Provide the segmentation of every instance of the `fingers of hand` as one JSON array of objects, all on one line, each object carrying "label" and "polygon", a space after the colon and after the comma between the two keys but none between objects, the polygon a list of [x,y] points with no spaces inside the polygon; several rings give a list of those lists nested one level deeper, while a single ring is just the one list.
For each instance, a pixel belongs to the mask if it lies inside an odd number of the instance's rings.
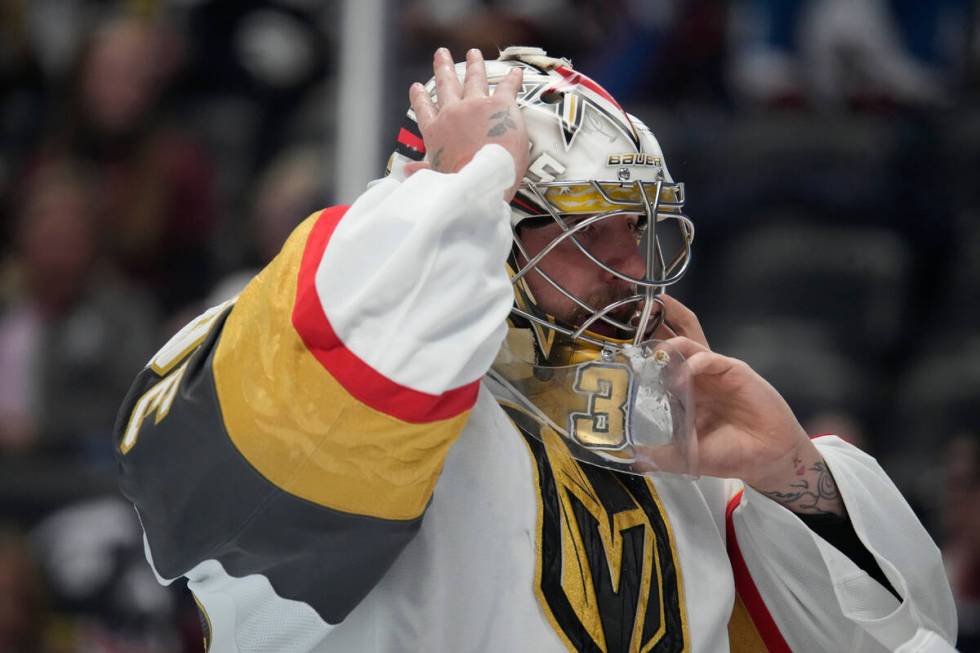
[{"label": "fingers of hand", "polygon": [[708,344],[699,320],[694,312],[678,300],[664,292],[660,297],[664,304],[668,321],[673,330],[680,334],[685,335],[708,348]]},{"label": "fingers of hand", "polygon": [[441,109],[461,99],[462,88],[455,70],[455,65],[447,48],[439,48],[434,55],[433,68],[436,84],[438,105]]},{"label": "fingers of hand", "polygon": [[473,98],[486,97],[488,93],[488,86],[486,76],[486,70],[482,54],[479,49],[473,48],[468,51],[466,61],[466,75],[463,88],[463,98]]},{"label": "fingers of hand", "polygon": [[671,345],[678,350],[683,355],[685,359],[689,359],[697,353],[704,352],[710,352],[710,350],[703,344],[685,336],[677,336],[666,339],[665,342]]},{"label": "fingers of hand", "polygon": [[654,339],[664,340],[668,340],[677,336],[680,335],[673,325],[665,321],[659,325],[654,334]]},{"label": "fingers of hand", "polygon": [[686,362],[691,372],[693,377],[705,375],[713,376],[723,374],[734,369],[738,362],[737,360],[711,352],[707,350],[699,351],[688,357]]},{"label": "fingers of hand", "polygon": [[688,461],[680,446],[674,443],[654,447],[636,445],[636,460],[634,468],[645,473],[658,471],[674,473],[683,473],[688,471]]},{"label": "fingers of hand", "polygon": [[523,78],[523,68],[512,68],[509,72],[496,86],[494,90],[494,96],[502,98],[509,101],[516,101],[517,92],[521,85]]},{"label": "fingers of hand", "polygon": [[418,83],[414,83],[410,88],[409,95],[411,106],[416,115],[416,120],[423,133],[435,118],[437,114],[437,110],[428,92],[422,84]]}]

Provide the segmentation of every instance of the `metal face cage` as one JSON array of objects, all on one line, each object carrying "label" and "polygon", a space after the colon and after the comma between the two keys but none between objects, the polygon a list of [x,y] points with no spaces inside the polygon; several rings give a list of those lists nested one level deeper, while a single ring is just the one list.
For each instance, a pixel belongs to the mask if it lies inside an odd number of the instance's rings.
[{"label": "metal face cage", "polygon": [[[533,182],[525,180],[520,189],[547,212],[524,216],[513,224],[515,246],[523,261],[512,277],[518,297],[522,296],[522,280],[532,271],[590,316],[577,325],[561,325],[537,313],[532,305],[514,307],[513,314],[572,339],[607,348],[621,349],[625,344],[638,345],[660,326],[664,320],[663,302],[659,297],[667,287],[681,280],[689,265],[695,225],[683,212],[685,196],[683,183],[658,181],[607,182],[594,180]],[[537,265],[564,240],[570,240],[587,259],[603,270],[632,285],[633,294],[601,307],[594,307],[565,288]],[[579,232],[604,220],[640,215],[641,235],[637,243],[644,256],[646,271],[642,277],[632,277],[596,258],[576,237]],[[562,232],[533,257],[529,255],[518,234],[518,227],[522,220],[551,217]],[[679,229],[680,247],[669,259],[665,257],[660,232],[671,222]],[[621,341],[601,339],[589,331],[590,327],[600,321],[612,326],[629,336]],[[611,315],[631,303],[637,306],[632,318],[627,323]],[[589,216],[572,225],[565,219],[571,215]],[[661,307],[652,323],[653,308],[656,303]]]}]

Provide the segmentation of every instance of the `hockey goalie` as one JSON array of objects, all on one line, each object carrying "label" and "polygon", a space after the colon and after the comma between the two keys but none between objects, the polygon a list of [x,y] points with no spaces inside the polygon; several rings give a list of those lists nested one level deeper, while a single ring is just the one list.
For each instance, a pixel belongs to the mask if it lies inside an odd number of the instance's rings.
[{"label": "hockey goalie", "polygon": [[327,208],[302,222],[277,256],[236,299],[211,309],[178,333],[140,372],[120,412],[115,443],[123,490],[140,515],[148,561],[162,584],[184,577],[199,606],[210,652],[494,652],[950,651],[956,635],[954,607],[938,550],[876,460],[834,436],[809,438],[782,397],[745,363],[712,351],[695,315],[668,292],[688,267],[695,226],[684,213],[684,187],[672,179],[654,134],[591,79],[536,48],[509,48],[491,62],[474,50],[458,65],[444,48],[434,54],[434,79],[410,88],[411,105],[384,178],[372,184],[352,205]]}]

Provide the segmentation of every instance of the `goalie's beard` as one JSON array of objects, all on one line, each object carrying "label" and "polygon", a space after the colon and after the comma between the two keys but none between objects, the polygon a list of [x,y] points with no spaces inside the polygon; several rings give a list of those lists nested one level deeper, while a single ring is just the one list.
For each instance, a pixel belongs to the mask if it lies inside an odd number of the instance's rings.
[{"label": "goalie's beard", "polygon": [[[611,278],[587,295],[576,294],[576,299],[590,308],[586,308],[565,297],[558,297],[561,307],[558,302],[545,300],[545,296],[528,298],[538,314],[547,319],[555,320],[560,325],[573,331],[577,330],[597,313],[601,312],[608,306],[630,297],[642,294],[635,285],[610,275]],[[591,323],[585,330],[597,335],[617,340],[628,340],[634,337],[635,331],[622,329],[600,318]],[[629,324],[631,319],[642,311],[645,301],[639,300],[624,305],[603,315],[621,324]],[[532,269],[526,278],[536,275],[543,276],[543,271]],[[515,253],[511,259],[514,263],[521,258]],[[651,318],[649,324],[653,325],[657,322]],[[595,266],[593,262],[585,262],[586,265]],[[566,292],[575,293],[566,287]],[[656,305],[653,310],[657,311]]]},{"label": "goalie's beard", "polygon": [[[602,311],[607,306],[638,293],[635,288],[619,289],[612,287],[607,287],[602,290],[594,293],[583,299],[584,303],[598,311]],[[621,329],[607,322],[600,318],[589,325],[588,330],[599,335],[620,340],[634,338],[635,332]],[[642,311],[644,304],[643,300],[627,304],[606,314],[612,319],[623,324],[629,324],[632,317]],[[565,324],[575,330],[593,316],[593,312],[577,305],[569,317]],[[650,326],[650,332],[656,322],[651,315]],[[656,312],[657,306],[652,309]]]},{"label": "goalie's beard", "polygon": [[[528,292],[533,293],[527,300],[541,317],[557,322],[560,326],[576,331],[597,313],[601,313],[605,308],[624,299],[641,294],[636,285],[606,271],[599,265],[584,258],[577,265],[588,266],[608,278],[589,294],[578,294],[566,285],[564,292],[573,294],[577,300],[590,308],[585,308],[572,300],[551,292],[537,293],[531,287],[533,278],[544,279],[546,274],[551,280],[549,284],[560,283],[553,271],[545,272],[540,267],[548,257],[532,266],[524,278]],[[636,330],[625,330],[611,324],[601,317],[590,323],[586,330],[596,335],[616,340],[632,340]],[[621,324],[627,324],[642,311],[645,301],[638,300],[615,309],[603,315]],[[516,270],[522,270],[528,259],[515,246],[508,263]],[[529,225],[520,225],[515,232],[515,239],[523,238],[525,229],[535,229]],[[618,270],[618,266],[605,260],[603,264]],[[656,325],[657,320],[651,319],[647,324]],[[544,289],[550,291],[547,284],[540,284]],[[655,330],[648,328],[648,334]],[[654,311],[654,318],[657,311],[656,305]]]}]

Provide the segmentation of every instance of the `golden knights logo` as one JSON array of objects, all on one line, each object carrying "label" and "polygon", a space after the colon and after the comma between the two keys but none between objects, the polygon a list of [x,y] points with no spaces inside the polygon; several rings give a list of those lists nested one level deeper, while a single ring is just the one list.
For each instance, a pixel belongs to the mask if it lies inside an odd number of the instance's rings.
[{"label": "golden knights logo", "polygon": [[643,477],[619,473],[586,464],[580,464],[568,454],[561,436],[547,426],[543,427],[522,412],[505,407],[527,442],[535,461],[541,505],[536,595],[553,626],[571,651],[599,653],[678,653],[689,649],[682,585],[669,525],[652,485]]}]

